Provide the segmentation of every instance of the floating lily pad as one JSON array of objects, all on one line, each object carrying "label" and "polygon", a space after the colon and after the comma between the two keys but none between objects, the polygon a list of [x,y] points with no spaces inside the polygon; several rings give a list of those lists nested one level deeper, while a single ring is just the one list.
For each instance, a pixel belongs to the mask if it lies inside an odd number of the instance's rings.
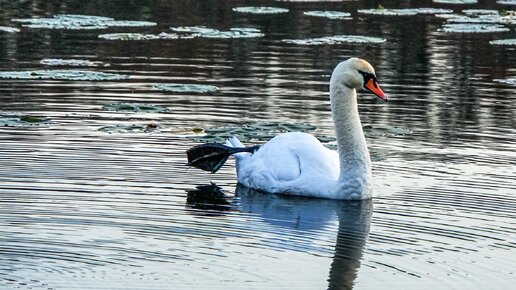
[{"label": "floating lily pad", "polygon": [[317,139],[322,143],[326,143],[335,142],[336,140],[336,138],[331,136],[316,136]]},{"label": "floating lily pad", "polygon": [[170,27],[173,31],[186,33],[199,34],[203,35],[204,34],[211,34],[218,33],[221,31],[220,30],[203,26],[184,26],[180,27]]},{"label": "floating lily pad", "polygon": [[[271,123],[260,122],[243,125],[239,127],[220,127],[208,128],[204,130],[205,135],[201,135],[187,136],[198,141],[223,143],[227,139],[233,136],[237,136],[243,142],[254,140],[266,141],[271,139],[280,133],[289,132],[307,132],[315,130],[316,127],[308,124],[277,123]],[[324,140],[324,136],[320,137]]]},{"label": "floating lily pad", "polygon": [[104,63],[100,61],[93,61],[77,59],[60,59],[47,58],[40,60],[40,63],[45,65],[54,66],[68,66],[87,67],[109,66],[109,64]]},{"label": "floating lily pad", "polygon": [[125,40],[123,41],[132,40],[150,40],[159,39],[159,36],[154,34],[131,33],[130,33],[111,33],[107,34],[102,34],[98,35],[98,38],[102,39],[111,40]]},{"label": "floating lily pad", "polygon": [[391,126],[385,125],[365,125],[363,128],[365,135],[370,136],[400,136],[413,134],[411,129]]},{"label": "floating lily pad", "polygon": [[40,79],[63,80],[91,81],[118,80],[126,79],[130,76],[125,75],[92,71],[70,70],[36,70],[32,71],[0,71],[0,79]]},{"label": "floating lily pad", "polygon": [[439,8],[418,8],[414,10],[416,10],[417,14],[444,14],[453,13],[453,10],[449,9]]},{"label": "floating lily pad", "polygon": [[0,26],[0,31],[3,32],[12,33],[16,33],[20,32],[20,29],[19,28],[3,26]]},{"label": "floating lily pad", "polygon": [[153,123],[149,123],[147,124],[143,124],[119,125],[105,126],[98,129],[100,131],[108,133],[146,133],[160,131],[164,128],[158,124]]},{"label": "floating lily pad", "polygon": [[282,41],[291,44],[306,45],[325,45],[330,44],[353,43],[382,43],[386,41],[386,39],[374,37],[355,35],[338,35],[336,36],[331,36],[318,38],[300,39],[286,39]]},{"label": "floating lily pad", "polygon": [[512,38],[514,39],[501,39],[490,41],[489,43],[493,45],[497,45],[512,46],[516,46],[516,39]]},{"label": "floating lily pad", "polygon": [[449,15],[447,19],[448,23],[496,23],[500,22],[496,18],[499,18],[497,15],[494,19],[491,15],[474,16],[458,15]]},{"label": "floating lily pad", "polygon": [[120,111],[139,112],[160,113],[169,112],[169,109],[165,107],[149,104],[126,103],[116,103],[112,104],[108,104],[103,106],[102,109],[106,110],[107,111]]},{"label": "floating lily pad", "polygon": [[284,8],[274,7],[257,7],[249,6],[247,7],[236,7],[232,9],[233,11],[241,13],[260,14],[274,14],[285,13],[289,12],[289,10]]},{"label": "floating lily pad", "polygon": [[196,133],[200,133],[204,132],[204,129],[198,127],[194,127],[193,129],[192,127],[192,132]]},{"label": "floating lily pad", "polygon": [[24,127],[29,126],[36,126],[41,125],[48,124],[52,123],[50,119],[46,117],[35,116],[31,115],[9,115],[7,116],[0,116],[0,126]]},{"label": "floating lily pad", "polygon": [[516,85],[516,78],[510,78],[508,79],[494,79],[494,81],[498,82],[512,85]]},{"label": "floating lily pad", "polygon": [[181,35],[174,33],[167,33],[163,32],[159,34],[153,34],[131,33],[116,33],[102,34],[98,36],[98,38],[108,40],[130,41],[153,40],[158,40],[181,39],[186,39],[193,38],[193,36],[185,35]]},{"label": "floating lily pad", "polygon": [[446,24],[439,30],[444,32],[453,33],[484,33],[503,32],[510,31],[510,29],[502,25],[496,24],[473,24],[469,23],[465,24],[459,23],[454,23],[452,24]]},{"label": "floating lily pad", "polygon": [[470,13],[469,15],[451,14],[446,14],[438,16],[441,17],[446,18],[449,23],[493,23],[512,24],[516,24],[516,17],[506,16],[501,16],[498,14],[474,14]]},{"label": "floating lily pad", "polygon": [[419,14],[444,14],[453,13],[453,10],[449,9],[437,8],[415,8],[393,9],[389,9],[381,7],[376,9],[366,9],[358,10],[359,13],[374,15],[397,16],[411,16]]},{"label": "floating lily pad", "polygon": [[97,16],[85,15],[60,14],[50,18],[36,18],[12,19],[12,21],[20,23],[25,27],[31,28],[50,29],[69,29],[73,30],[86,29],[105,29],[111,27],[138,27],[155,26],[157,23],[144,21],[136,21],[114,20],[113,18]]},{"label": "floating lily pad", "polygon": [[159,84],[154,86],[153,88],[166,91],[175,92],[182,92],[201,93],[205,93],[217,91],[219,88],[215,86],[210,85],[194,84],[185,84],[175,83],[172,83],[168,84]]},{"label": "floating lily pad", "polygon": [[351,19],[351,14],[347,12],[335,11],[308,11],[304,12],[304,15],[318,17],[322,17],[332,19]]},{"label": "floating lily pad", "polygon": [[465,9],[461,12],[467,15],[473,16],[480,15],[496,15],[496,16],[500,15],[498,10],[486,9]]},{"label": "floating lily pad", "polygon": [[378,8],[376,9],[361,9],[357,11],[359,13],[373,15],[396,16],[412,16],[418,14],[417,10],[415,9],[392,9],[382,8]]},{"label": "floating lily pad", "polygon": [[451,4],[474,4],[478,2],[477,0],[433,0],[434,3]]},{"label": "floating lily pad", "polygon": [[435,16],[439,18],[443,18],[448,20],[449,19],[460,17],[464,17],[464,15],[452,13],[446,13],[444,14],[436,14]]},{"label": "floating lily pad", "polygon": [[176,32],[187,33],[187,36],[191,38],[220,38],[224,39],[229,38],[253,38],[265,36],[259,29],[251,28],[232,28],[226,31],[222,31],[217,29],[209,28],[202,26],[187,26],[185,27],[171,27],[172,30]]}]

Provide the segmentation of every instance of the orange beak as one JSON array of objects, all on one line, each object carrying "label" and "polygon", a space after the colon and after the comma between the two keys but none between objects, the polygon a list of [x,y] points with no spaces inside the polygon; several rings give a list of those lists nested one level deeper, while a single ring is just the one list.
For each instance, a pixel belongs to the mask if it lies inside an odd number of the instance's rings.
[{"label": "orange beak", "polygon": [[373,93],[377,96],[384,101],[388,101],[388,98],[381,89],[377,81],[373,78],[370,78],[364,86],[365,88]]}]

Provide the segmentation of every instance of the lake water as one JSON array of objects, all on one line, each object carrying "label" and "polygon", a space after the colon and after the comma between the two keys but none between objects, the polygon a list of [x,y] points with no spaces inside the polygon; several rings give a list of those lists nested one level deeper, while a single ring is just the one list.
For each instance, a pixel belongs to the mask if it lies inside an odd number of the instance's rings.
[{"label": "lake water", "polygon": [[[144,1],[4,1],[0,1],[0,69],[0,151],[0,289],[512,289],[516,283],[516,125],[516,47],[489,44],[490,40],[515,39],[514,19],[500,25],[510,31],[478,33],[454,33],[441,30],[447,19],[431,15],[397,16],[360,14],[356,10],[376,8],[379,1],[218,1],[198,0]],[[369,93],[359,93],[359,108],[373,162],[375,193],[371,201],[355,202],[297,198],[260,193],[237,186],[233,160],[214,175],[186,166],[185,150],[204,141],[220,139],[234,131],[220,127],[248,128],[247,144],[257,144],[284,129],[300,127],[320,137],[331,148],[334,134],[327,93],[329,76],[337,63],[351,56],[363,57],[375,66],[378,78],[390,101],[385,104]],[[156,22],[155,26],[127,27],[96,27],[78,30],[26,27],[11,19],[52,17],[59,14],[97,15],[123,20]],[[434,3],[430,1],[381,1],[385,8],[443,8],[464,15],[463,9],[515,10],[515,4],[504,5],[489,1],[466,5]],[[200,25],[225,31],[231,28],[254,28],[236,34],[255,33],[257,37],[237,38],[204,37],[170,29]],[[333,43],[312,45],[284,42],[348,34],[385,38],[384,43]],[[231,10],[243,6],[271,6],[289,9],[287,13],[251,14]],[[147,33],[147,40],[100,40],[100,33]],[[350,12],[352,16],[337,20],[303,14],[307,11],[333,11]],[[197,84],[217,87],[164,87],[155,87],[161,84]],[[93,71],[119,75],[87,75]],[[12,71],[24,75],[13,80]]]}]

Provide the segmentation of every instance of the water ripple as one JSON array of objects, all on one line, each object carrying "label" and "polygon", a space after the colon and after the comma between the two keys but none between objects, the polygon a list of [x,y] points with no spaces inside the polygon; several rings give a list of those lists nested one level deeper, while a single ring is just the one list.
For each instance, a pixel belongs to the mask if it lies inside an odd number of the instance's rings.
[{"label": "water ripple", "polygon": [[[368,8],[358,1],[346,3],[346,10],[357,18],[324,22],[302,14],[307,11],[340,11],[343,3],[284,3],[290,13],[266,16],[235,14],[232,3],[197,1],[185,12],[183,0],[142,4],[108,4],[103,11],[117,11],[117,19],[132,19],[158,23],[158,27],[136,28],[129,33],[153,35],[173,26],[186,34],[205,33],[214,37],[131,42],[102,41],[96,31],[32,30],[23,28],[17,33],[0,35],[0,69],[4,72],[23,72],[24,79],[4,79],[0,84],[1,117],[14,119],[16,124],[40,118],[46,122],[37,125],[0,126],[0,288],[43,289],[193,289],[198,288],[221,289],[415,289],[512,289],[514,279],[515,217],[516,205],[513,88],[515,58],[510,46],[490,45],[495,34],[459,34],[439,32],[443,20],[431,15],[399,17],[361,17],[355,11]],[[236,186],[233,159],[214,176],[186,166],[185,150],[198,143],[190,138],[199,128],[242,127],[255,123],[312,124],[313,135],[334,137],[327,90],[332,67],[340,60],[357,54],[371,61],[390,102],[381,104],[373,95],[359,91],[359,109],[373,160],[375,199],[361,203],[296,198],[265,194]],[[69,65],[91,64],[90,73],[100,73],[93,64],[109,64],[107,72],[124,78],[92,81],[69,77],[39,79],[27,72],[44,72],[45,58]],[[6,4],[4,19],[95,11],[80,4],[60,8],[37,1],[30,12],[22,3]],[[387,41],[365,47],[355,44],[285,45],[284,39],[306,40],[334,35],[375,35]],[[193,203],[187,196],[199,186],[211,186],[213,180],[221,191],[215,200],[200,196]],[[173,84],[173,93],[155,89],[158,84]],[[496,4],[482,3],[482,9],[499,9]],[[230,27],[254,27],[248,30],[222,30]],[[510,40],[512,31],[495,35]],[[136,128],[103,132],[102,128]],[[418,8],[389,3],[391,8]],[[250,33],[258,38],[234,38]]]}]

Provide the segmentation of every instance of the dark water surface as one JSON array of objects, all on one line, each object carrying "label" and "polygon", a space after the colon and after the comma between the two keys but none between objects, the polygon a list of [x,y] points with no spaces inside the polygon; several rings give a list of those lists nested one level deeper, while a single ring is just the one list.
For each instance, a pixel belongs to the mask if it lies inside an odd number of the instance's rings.
[{"label": "dark water surface", "polygon": [[[357,14],[358,9],[376,8],[380,1],[323,2],[178,0],[162,1],[0,1],[0,26],[20,28],[19,32],[0,31],[0,71],[73,70],[121,74],[127,78],[90,81],[83,71],[78,78],[40,79],[40,73],[28,73],[27,79],[0,79],[0,146],[0,289],[459,289],[512,289],[516,283],[516,152],[515,147],[516,47],[489,45],[490,40],[516,38],[513,24],[502,24],[511,31],[491,33],[448,33],[439,30],[446,20],[432,15],[392,16]],[[385,104],[365,92],[359,95],[360,111],[373,161],[376,197],[371,201],[355,202],[294,198],[260,193],[237,187],[232,160],[216,176],[186,167],[184,151],[204,138],[199,129],[277,122],[313,125],[316,136],[334,136],[327,94],[329,75],[337,63],[352,55],[370,60],[390,101]],[[76,30],[26,28],[10,19],[51,17],[59,13],[106,16],[121,20],[156,21],[156,26]],[[258,28],[264,37],[235,39],[202,38],[123,41],[98,39],[99,34],[128,32],[156,34],[174,32],[169,28],[199,25],[224,30],[234,27]],[[472,5],[437,4],[431,1],[381,1],[384,8],[448,8],[457,12],[469,8],[507,10],[515,7],[484,0]],[[386,43],[306,45],[285,43],[281,40],[314,38],[348,34],[386,38]],[[155,85],[172,83],[212,85],[219,89],[211,92],[173,92],[156,89]],[[288,8],[289,13],[262,15],[233,12],[233,7],[258,5]],[[224,190],[207,203],[193,189],[212,180]],[[350,12],[352,19],[326,19],[302,14],[311,10],[334,10]],[[79,66],[56,66],[47,58],[89,61]],[[117,103],[129,103],[122,110],[145,104],[134,112],[116,110]],[[248,144],[262,142],[253,138]]]}]

